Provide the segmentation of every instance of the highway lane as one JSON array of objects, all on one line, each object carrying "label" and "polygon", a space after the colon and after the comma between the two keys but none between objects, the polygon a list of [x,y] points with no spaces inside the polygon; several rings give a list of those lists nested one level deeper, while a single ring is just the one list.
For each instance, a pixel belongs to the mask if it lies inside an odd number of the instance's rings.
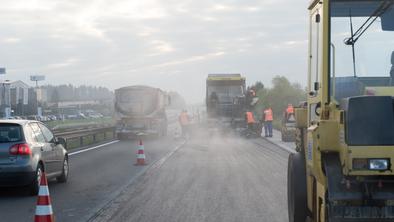
[{"label": "highway lane", "polygon": [[[137,141],[122,141],[107,146],[70,156],[70,176],[69,181],[65,184],[59,184],[54,181],[49,182],[49,187],[54,211],[57,221],[67,221],[72,222],[85,221],[117,195],[120,190],[128,185],[137,176],[150,166],[135,166],[135,155],[137,147]],[[35,210],[36,197],[29,197],[19,189],[6,189],[2,188],[0,192],[0,221],[33,221]],[[181,141],[176,141],[170,136],[159,140],[145,141],[145,150],[148,164],[152,164],[176,147]]]},{"label": "highway lane", "polygon": [[205,130],[198,135],[193,136],[186,144],[159,166],[149,170],[110,204],[105,207],[90,221],[99,222],[107,221],[158,222],[174,221],[191,222],[211,221],[220,222],[253,222],[257,221],[276,222],[282,222],[287,221],[286,178],[288,152],[262,139],[246,140],[231,135],[227,136],[219,135]]}]

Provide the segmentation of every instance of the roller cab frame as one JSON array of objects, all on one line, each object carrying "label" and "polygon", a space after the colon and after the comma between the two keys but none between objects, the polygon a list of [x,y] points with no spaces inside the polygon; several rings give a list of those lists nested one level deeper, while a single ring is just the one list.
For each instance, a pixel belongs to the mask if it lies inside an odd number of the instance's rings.
[{"label": "roller cab frame", "polygon": [[316,0],[309,5],[309,18],[308,91],[307,102],[295,110],[297,132],[296,137],[297,153],[289,155],[288,170],[288,203],[289,221],[301,222],[310,221],[317,222],[394,221],[394,69],[394,0]]}]

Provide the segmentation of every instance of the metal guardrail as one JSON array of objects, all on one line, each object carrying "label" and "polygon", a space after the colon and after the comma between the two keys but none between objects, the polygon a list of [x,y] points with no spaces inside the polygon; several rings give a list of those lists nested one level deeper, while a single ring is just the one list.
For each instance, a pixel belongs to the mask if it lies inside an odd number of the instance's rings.
[{"label": "metal guardrail", "polygon": [[66,141],[65,147],[66,149],[70,149],[82,147],[93,144],[110,139],[112,139],[116,138],[116,136],[115,127],[111,126],[112,127],[105,127],[85,129],[80,129],[72,131],[62,132],[55,133],[55,136],[58,137],[62,138]]},{"label": "metal guardrail", "polygon": [[[76,128],[66,129],[68,131],[53,130],[56,137],[59,137],[64,139],[66,143],[65,148],[69,150],[70,149],[80,148],[85,146],[90,145],[107,140],[116,138],[116,127],[113,125],[108,126],[108,124],[105,126],[95,127],[89,126],[93,128],[80,127]],[[177,123],[179,111],[177,110],[171,110],[167,116],[169,124]]]}]

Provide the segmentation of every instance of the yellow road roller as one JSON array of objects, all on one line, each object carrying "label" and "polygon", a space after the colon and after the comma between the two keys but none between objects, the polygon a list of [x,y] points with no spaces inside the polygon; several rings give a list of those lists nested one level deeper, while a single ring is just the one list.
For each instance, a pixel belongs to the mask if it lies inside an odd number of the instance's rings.
[{"label": "yellow road roller", "polygon": [[302,107],[295,110],[297,132],[296,136],[297,152],[289,156],[288,165],[288,213],[290,222],[335,222],[394,221],[394,69],[394,0],[315,0],[309,4],[309,43],[308,66],[308,88],[307,103]]}]

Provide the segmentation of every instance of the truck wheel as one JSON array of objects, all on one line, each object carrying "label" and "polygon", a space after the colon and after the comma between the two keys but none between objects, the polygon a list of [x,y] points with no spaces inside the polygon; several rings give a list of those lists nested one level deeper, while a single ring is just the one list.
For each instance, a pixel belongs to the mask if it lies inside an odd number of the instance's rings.
[{"label": "truck wheel", "polygon": [[301,153],[294,153],[290,155],[288,161],[288,208],[289,222],[305,222],[307,217],[307,197],[306,178],[306,174],[305,159]]}]

